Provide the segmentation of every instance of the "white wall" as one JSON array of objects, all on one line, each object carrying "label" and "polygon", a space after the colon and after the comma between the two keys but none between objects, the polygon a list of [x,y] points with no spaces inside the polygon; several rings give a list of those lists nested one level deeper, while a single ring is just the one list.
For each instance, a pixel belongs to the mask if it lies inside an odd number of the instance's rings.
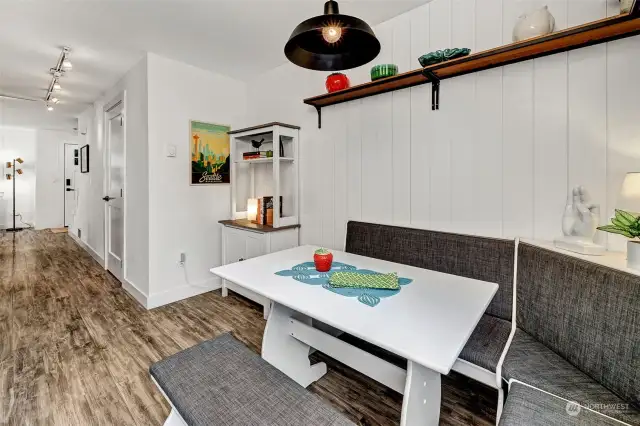
[{"label": "white wall", "polygon": [[125,260],[125,279],[145,296],[149,290],[148,263],[148,214],[148,157],[147,132],[148,118],[147,105],[148,101],[147,84],[147,59],[146,54],[114,87],[109,90],[86,111],[79,118],[79,131],[87,134],[79,136],[79,145],[90,144],[90,173],[80,175],[78,182],[78,190],[79,204],[72,232],[77,235],[78,228],[82,230],[81,239],[94,253],[96,257],[104,258],[105,250],[104,225],[105,211],[105,202],[101,199],[106,193],[104,174],[105,137],[104,132],[105,121],[104,108],[124,91],[126,108],[126,160],[125,181],[126,201],[125,212],[126,222],[125,243],[126,247]]},{"label": "white wall", "polygon": [[[0,192],[4,192],[4,196],[0,203],[0,227],[8,228],[13,226],[12,216],[13,210],[13,181],[6,179],[5,175],[13,172],[12,168],[6,168],[6,163],[20,156],[25,162],[18,167],[25,172],[16,176],[16,214],[22,214],[22,220],[26,223],[33,224],[36,210],[36,132],[32,129],[5,127],[0,127],[0,168],[3,172],[0,176]],[[16,217],[16,227],[22,227],[26,226]]]},{"label": "white wall", "polygon": [[[323,93],[325,73],[312,72],[286,64],[253,81],[248,88],[249,124],[277,120],[302,125],[302,242],[338,248],[344,245],[346,220],[352,219],[492,236],[552,239],[561,234],[561,218],[568,188],[582,183],[591,193],[594,200],[602,206],[602,222],[612,210],[623,178],[626,171],[637,171],[640,157],[640,86],[636,80],[640,71],[640,36],[446,80],[441,85],[441,111],[431,111],[431,86],[427,85],[323,108],[323,128],[318,131],[315,110],[302,103],[303,98]],[[618,0],[561,0],[539,1],[501,0],[436,0],[375,27],[375,31],[384,48],[375,63],[398,63],[401,72],[420,67],[416,59],[423,53],[449,47],[470,47],[474,52],[509,43],[516,18],[523,12],[548,3],[560,29],[619,13]],[[371,65],[347,72],[354,84],[365,82]],[[622,238],[598,234],[598,240],[622,251]],[[334,181],[327,191],[325,177]]]},{"label": "white wall", "polygon": [[36,145],[39,160],[37,166],[36,176],[35,225],[36,229],[59,228],[64,226],[64,171],[65,167],[64,144],[77,144],[76,136],[65,131],[45,130],[36,130]]},{"label": "white wall", "polygon": [[[221,264],[221,236],[218,221],[229,217],[230,205],[230,186],[225,184],[205,186],[189,186],[190,146],[189,120],[195,120],[229,125],[236,128],[244,123],[246,94],[245,85],[241,82],[155,55],[148,55],[149,99],[149,268],[150,288],[148,305],[151,307],[177,300],[215,288],[218,282],[209,272],[210,268]],[[174,159],[166,156],[167,145],[176,145],[177,155]],[[181,251],[186,253],[186,264],[184,269],[177,266]]]}]

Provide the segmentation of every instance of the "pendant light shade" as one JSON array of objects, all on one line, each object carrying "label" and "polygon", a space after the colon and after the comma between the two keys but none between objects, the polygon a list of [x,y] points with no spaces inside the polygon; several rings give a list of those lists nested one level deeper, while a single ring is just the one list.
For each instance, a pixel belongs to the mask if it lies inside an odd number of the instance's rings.
[{"label": "pendant light shade", "polygon": [[365,64],[371,61],[379,54],[381,47],[379,42],[370,26],[365,22],[355,17],[339,14],[338,3],[333,0],[325,2],[325,11],[324,15],[314,17],[303,22],[296,27],[285,47],[285,54],[292,63],[304,68],[321,71],[338,71],[354,68]]}]

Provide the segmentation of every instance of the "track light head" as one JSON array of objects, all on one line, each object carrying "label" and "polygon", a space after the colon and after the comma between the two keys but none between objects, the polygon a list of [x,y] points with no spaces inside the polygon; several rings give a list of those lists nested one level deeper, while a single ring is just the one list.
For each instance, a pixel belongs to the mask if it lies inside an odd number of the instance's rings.
[{"label": "track light head", "polygon": [[10,168],[12,167],[12,163],[10,162],[6,162],[6,168]]},{"label": "track light head", "polygon": [[14,160],[21,164],[24,163],[24,160],[19,157]]},{"label": "track light head", "polygon": [[67,59],[65,59],[62,63],[62,68],[66,71],[71,71],[73,67],[72,63]]},{"label": "track light head", "polygon": [[21,169],[16,169],[16,173],[20,175],[24,174],[23,173],[23,170]]},{"label": "track light head", "polygon": [[61,90],[61,86],[57,80],[56,80],[53,85],[52,88],[55,91],[59,91]]},{"label": "track light head", "polygon": [[11,180],[12,179],[12,175],[10,174],[6,174],[6,178],[7,180]]}]

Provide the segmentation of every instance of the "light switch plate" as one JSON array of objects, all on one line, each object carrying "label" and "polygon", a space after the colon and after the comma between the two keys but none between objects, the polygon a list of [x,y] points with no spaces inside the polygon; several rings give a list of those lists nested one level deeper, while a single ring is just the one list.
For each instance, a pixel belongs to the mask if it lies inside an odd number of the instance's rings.
[{"label": "light switch plate", "polygon": [[177,153],[177,149],[175,145],[168,145],[166,151],[167,157],[176,157]]}]

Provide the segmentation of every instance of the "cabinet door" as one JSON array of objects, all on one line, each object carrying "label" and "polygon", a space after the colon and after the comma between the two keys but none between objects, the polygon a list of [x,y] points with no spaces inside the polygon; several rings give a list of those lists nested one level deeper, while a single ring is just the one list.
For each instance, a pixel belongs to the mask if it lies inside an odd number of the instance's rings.
[{"label": "cabinet door", "polygon": [[224,228],[225,248],[225,264],[233,263],[246,259],[246,248],[245,239],[243,233],[237,231],[229,228]]},{"label": "cabinet door", "polygon": [[237,262],[266,254],[266,244],[265,235],[253,232],[240,230],[231,228],[225,228],[224,232],[225,244],[225,264]]},{"label": "cabinet door", "polygon": [[246,244],[246,259],[257,257],[262,255],[267,254],[266,243],[266,236],[263,234],[254,233],[250,232],[246,232],[245,242]]}]

